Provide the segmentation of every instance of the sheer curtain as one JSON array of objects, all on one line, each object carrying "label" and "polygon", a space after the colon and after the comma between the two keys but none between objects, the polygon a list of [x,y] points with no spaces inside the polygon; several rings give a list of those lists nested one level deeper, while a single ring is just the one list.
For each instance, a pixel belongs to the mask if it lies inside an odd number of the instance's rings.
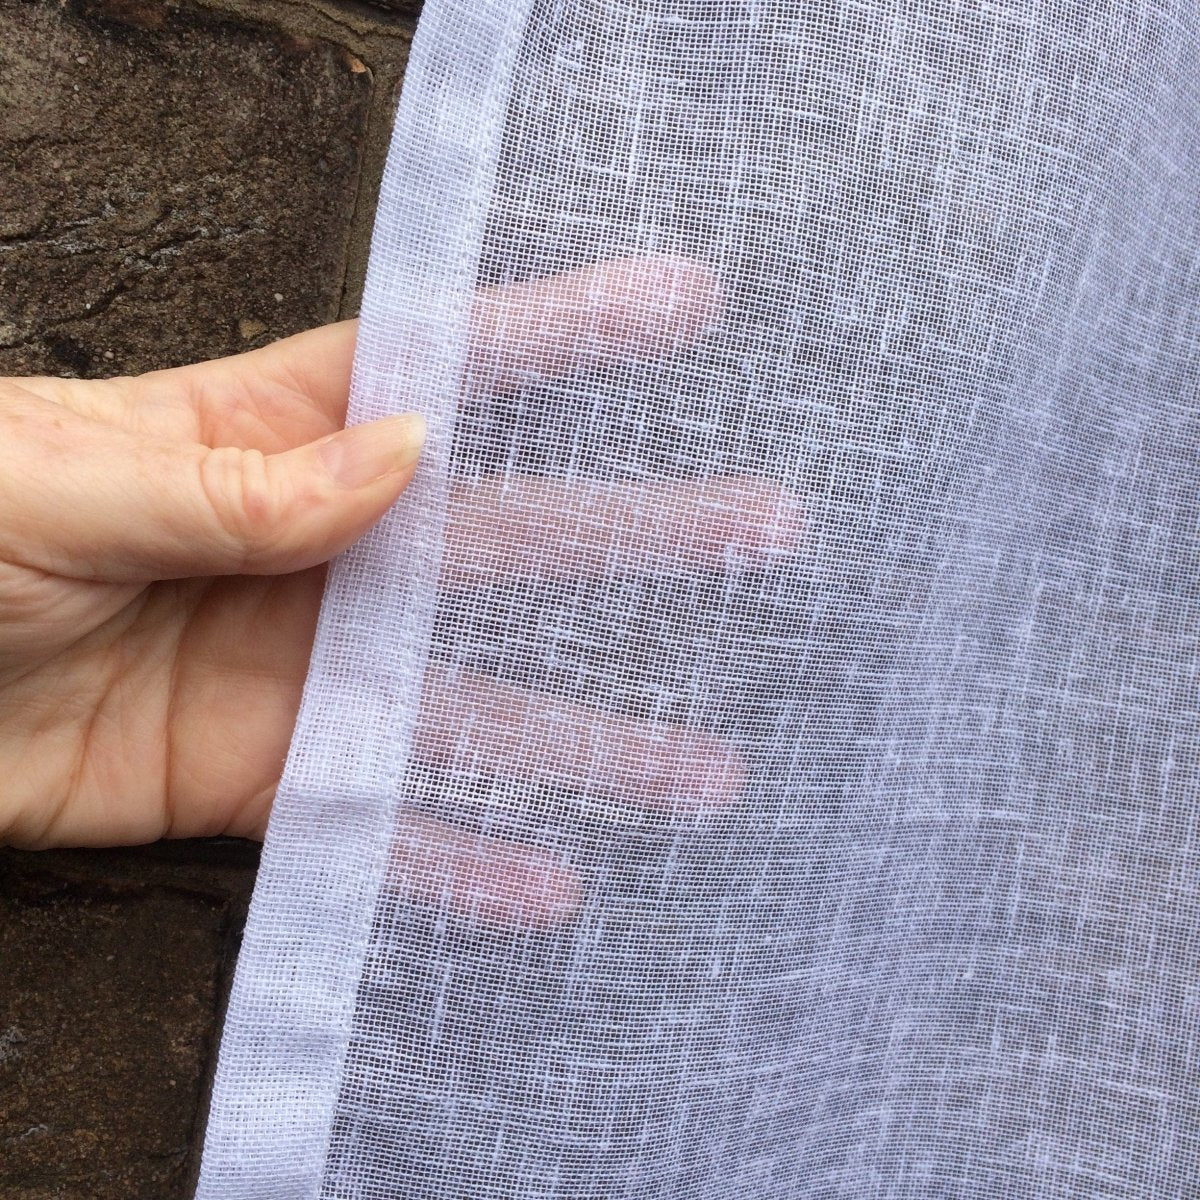
[{"label": "sheer curtain", "polygon": [[1197,619],[1200,615],[1200,9],[1183,0],[425,0],[380,203],[353,388],[352,421],[418,408],[432,431],[418,479],[387,520],[332,568],[304,703],[271,826],[224,1033],[199,1193],[203,1200],[734,1200],[1195,1197],[1200,1177],[1200,838]]}]

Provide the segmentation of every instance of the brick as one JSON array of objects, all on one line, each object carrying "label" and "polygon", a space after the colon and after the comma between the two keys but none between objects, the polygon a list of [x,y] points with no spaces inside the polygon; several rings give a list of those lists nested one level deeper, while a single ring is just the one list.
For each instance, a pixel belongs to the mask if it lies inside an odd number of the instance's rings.
[{"label": "brick", "polygon": [[298,38],[149,0],[0,0],[0,374],[112,375],[236,352],[339,316],[348,233],[358,190],[361,151],[371,94],[371,73],[346,50],[322,41]]},{"label": "brick", "polygon": [[217,1020],[254,871],[254,850],[237,844],[190,844],[142,851],[36,854],[0,851],[0,1161],[0,1195],[7,1200],[182,1200],[191,1194],[203,1102],[216,1035]]}]

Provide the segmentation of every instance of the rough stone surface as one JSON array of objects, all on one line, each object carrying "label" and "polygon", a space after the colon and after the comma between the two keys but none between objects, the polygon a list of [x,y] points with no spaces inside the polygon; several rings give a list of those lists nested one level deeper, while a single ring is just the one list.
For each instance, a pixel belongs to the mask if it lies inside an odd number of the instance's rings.
[{"label": "rough stone surface", "polygon": [[230,353],[333,319],[339,312],[350,223],[359,184],[360,152],[371,95],[371,73],[355,55],[327,42],[292,36],[151,0],[0,0],[0,374],[112,375]]},{"label": "rough stone surface", "polygon": [[367,0],[367,2],[378,8],[401,13],[408,16],[418,16],[422,7],[423,0]]},{"label": "rough stone surface", "polygon": [[255,852],[244,843],[182,844],[143,851],[35,854],[0,851],[0,1195],[6,1200],[170,1200],[190,1195],[197,1162],[198,1137],[218,1018],[254,872]]}]

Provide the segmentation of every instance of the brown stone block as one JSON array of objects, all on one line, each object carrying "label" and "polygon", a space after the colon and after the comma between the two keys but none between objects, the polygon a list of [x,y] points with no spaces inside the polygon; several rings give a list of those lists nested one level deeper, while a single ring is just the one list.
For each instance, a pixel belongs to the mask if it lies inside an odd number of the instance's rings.
[{"label": "brown stone block", "polygon": [[139,851],[31,853],[0,851],[0,1192],[6,1200],[181,1200],[190,1194],[217,1021],[254,872],[255,849],[238,843],[185,843]]},{"label": "brown stone block", "polygon": [[34,373],[112,375],[231,353],[338,317],[343,288],[347,239],[358,188],[361,151],[373,79],[359,60],[330,42],[296,37],[151,0],[0,0],[0,374]]}]

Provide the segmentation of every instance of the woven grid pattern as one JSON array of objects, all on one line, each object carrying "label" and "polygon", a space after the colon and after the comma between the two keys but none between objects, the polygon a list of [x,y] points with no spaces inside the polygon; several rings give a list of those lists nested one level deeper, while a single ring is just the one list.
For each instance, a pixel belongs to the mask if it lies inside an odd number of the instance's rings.
[{"label": "woven grid pattern", "polygon": [[381,203],[355,378],[353,419],[419,407],[431,422],[430,446],[411,495],[332,572],[310,682],[267,846],[222,1050],[200,1196],[358,1200],[1186,1199],[1200,1180],[1200,845],[1197,617],[1200,612],[1200,68],[1200,16],[1189,0],[936,0],[426,0]]}]

